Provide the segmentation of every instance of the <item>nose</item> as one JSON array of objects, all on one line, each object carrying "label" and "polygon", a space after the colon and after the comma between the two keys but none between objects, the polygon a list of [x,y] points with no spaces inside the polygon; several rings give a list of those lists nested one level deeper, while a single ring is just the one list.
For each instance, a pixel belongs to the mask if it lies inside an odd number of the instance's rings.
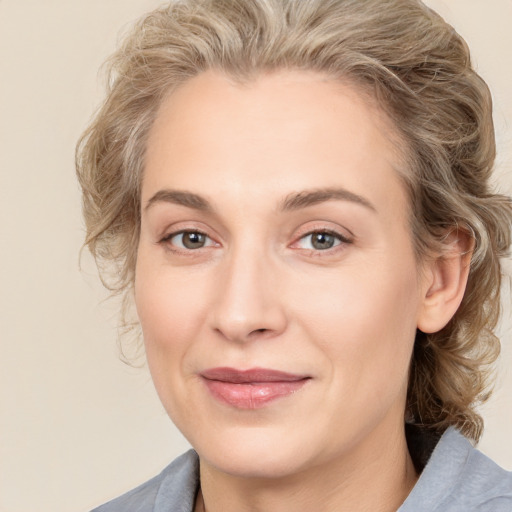
[{"label": "nose", "polygon": [[280,296],[278,270],[269,257],[249,251],[238,251],[224,261],[217,277],[217,291],[211,313],[213,329],[227,340],[238,342],[247,342],[251,340],[278,336],[286,329],[287,321],[284,305]]}]

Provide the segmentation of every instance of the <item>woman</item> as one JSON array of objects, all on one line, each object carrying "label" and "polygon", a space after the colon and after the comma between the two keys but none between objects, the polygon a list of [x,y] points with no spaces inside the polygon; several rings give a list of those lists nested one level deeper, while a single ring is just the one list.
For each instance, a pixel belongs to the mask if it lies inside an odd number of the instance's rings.
[{"label": "woman", "polygon": [[164,408],[194,448],[149,482],[96,510],[103,511],[397,511],[508,511],[512,509],[512,477],[472,447],[482,433],[482,420],[474,408],[488,396],[486,375],[499,350],[494,331],[499,311],[500,262],[510,246],[511,199],[491,193],[489,182],[495,151],[489,90],[471,67],[466,43],[443,20],[416,0],[184,0],[152,13],[140,22],[113,59],[111,87],[106,101],[78,146],[77,168],[83,190],[88,246],[101,265],[116,263],[108,285],[134,299],[151,374]]}]

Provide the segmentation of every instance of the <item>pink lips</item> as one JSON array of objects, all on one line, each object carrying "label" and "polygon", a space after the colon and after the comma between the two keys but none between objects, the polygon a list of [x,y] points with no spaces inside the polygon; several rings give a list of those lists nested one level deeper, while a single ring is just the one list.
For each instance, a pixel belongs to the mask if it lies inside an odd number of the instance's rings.
[{"label": "pink lips", "polygon": [[303,375],[296,375],[274,370],[258,368],[246,370],[239,370],[231,368],[213,368],[202,372],[201,374],[207,387],[214,397],[223,402],[240,409],[257,409],[278,398],[285,397],[292,394],[301,388],[311,378]]}]

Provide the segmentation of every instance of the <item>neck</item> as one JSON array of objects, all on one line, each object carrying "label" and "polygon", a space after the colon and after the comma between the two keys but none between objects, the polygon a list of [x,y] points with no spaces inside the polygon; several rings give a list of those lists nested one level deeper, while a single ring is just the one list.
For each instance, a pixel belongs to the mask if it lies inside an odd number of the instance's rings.
[{"label": "neck", "polygon": [[406,498],[417,480],[417,475],[408,451],[404,432],[402,427],[393,438],[389,438],[383,443],[380,436],[371,436],[349,453],[282,478],[256,478],[244,477],[227,474],[202,461],[200,465],[201,491],[197,501],[196,512],[275,512],[304,512],[314,510],[321,510],[325,512],[361,512],[371,510],[375,512],[395,512]]}]

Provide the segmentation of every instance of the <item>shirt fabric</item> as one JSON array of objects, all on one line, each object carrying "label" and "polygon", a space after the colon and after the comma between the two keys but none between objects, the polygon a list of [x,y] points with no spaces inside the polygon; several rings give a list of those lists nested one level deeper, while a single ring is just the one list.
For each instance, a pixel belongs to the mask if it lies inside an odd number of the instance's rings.
[{"label": "shirt fabric", "polygon": [[[512,472],[505,471],[471,445],[469,441],[454,428],[449,428],[440,439],[412,491],[397,512],[512,512]],[[157,476],[131,491],[97,508],[91,512],[193,512],[195,499],[199,486],[199,461],[196,451],[190,450],[176,459]]]}]

